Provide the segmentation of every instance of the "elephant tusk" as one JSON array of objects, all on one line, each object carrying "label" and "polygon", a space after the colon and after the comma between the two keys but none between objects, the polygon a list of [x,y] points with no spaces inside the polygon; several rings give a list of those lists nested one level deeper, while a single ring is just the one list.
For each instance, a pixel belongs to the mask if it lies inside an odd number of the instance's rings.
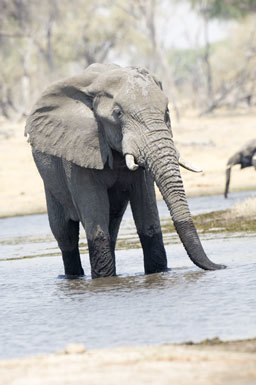
[{"label": "elephant tusk", "polygon": [[203,171],[203,170],[192,165],[185,161],[184,159],[180,157],[179,160],[179,165],[188,170],[193,171],[191,172],[196,172],[198,173]]},{"label": "elephant tusk", "polygon": [[130,154],[126,154],[125,156],[126,166],[127,166],[129,170],[134,171],[138,169],[139,165],[135,163],[135,161],[134,156]]}]

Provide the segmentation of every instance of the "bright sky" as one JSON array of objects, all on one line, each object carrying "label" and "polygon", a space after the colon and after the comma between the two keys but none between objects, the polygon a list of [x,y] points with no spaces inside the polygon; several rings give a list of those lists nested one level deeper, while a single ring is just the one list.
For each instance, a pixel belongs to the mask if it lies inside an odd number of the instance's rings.
[{"label": "bright sky", "polygon": [[[195,49],[199,46],[205,44],[203,32],[203,20],[193,11],[188,3],[181,1],[175,5],[169,0],[165,0],[166,4],[165,13],[158,15],[156,22],[157,32],[160,36],[158,37],[163,47],[167,49],[172,48],[188,48]],[[211,43],[225,38],[229,30],[235,22],[219,21],[211,21],[209,24],[209,39]],[[112,59],[116,64],[123,65],[127,65],[127,58],[114,56]],[[144,65],[143,59],[141,63],[140,58],[137,59],[136,65]]]},{"label": "bright sky", "polygon": [[[165,19],[167,21],[162,25],[161,38],[165,46],[170,46],[182,48],[193,47],[203,44],[203,24],[201,18],[197,16],[197,14],[191,10],[189,4],[181,2],[177,5],[171,5],[167,3]],[[227,33],[230,27],[233,23],[225,21],[221,22],[217,21],[211,21],[209,28],[209,38],[211,42],[223,39]]]}]

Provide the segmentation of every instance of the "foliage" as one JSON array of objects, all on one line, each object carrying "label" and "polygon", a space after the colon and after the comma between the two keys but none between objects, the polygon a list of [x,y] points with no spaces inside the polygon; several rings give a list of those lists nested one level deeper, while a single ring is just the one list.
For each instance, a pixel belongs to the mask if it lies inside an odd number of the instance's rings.
[{"label": "foliage", "polygon": [[[181,103],[185,100],[204,111],[210,111],[225,102],[236,107],[239,99],[252,95],[250,102],[254,100],[255,56],[254,32],[255,28],[251,18],[241,18],[250,12],[255,12],[256,0],[184,0],[191,4],[204,21],[204,30],[205,42],[204,46],[194,46],[187,49],[170,49],[171,43],[163,33],[163,25],[171,14],[170,4],[175,4],[175,0],[97,0],[43,0],[0,0],[0,114],[8,118],[26,115],[35,99],[48,84],[56,80],[76,73],[93,62],[116,62],[127,65],[146,66],[160,77],[177,114],[179,109],[178,99]],[[208,27],[212,18],[239,18],[243,33],[236,33],[234,29],[228,40],[220,44],[209,44]]]},{"label": "foliage", "polygon": [[0,5],[2,12],[0,16],[0,78],[3,82],[0,86],[0,114],[8,117],[16,113],[21,114],[26,113],[29,107],[43,88],[49,83],[61,77],[70,75],[95,62],[115,61],[116,56],[121,61],[142,66],[146,64],[152,68],[150,61],[156,57],[156,44],[154,19],[156,7],[163,0],[133,0],[129,2],[122,0],[92,0],[88,1],[80,0],[44,0],[0,0]]},{"label": "foliage", "polygon": [[192,7],[201,12],[207,12],[209,18],[220,18],[227,19],[238,18],[246,16],[252,12],[256,12],[256,0],[190,0]]}]

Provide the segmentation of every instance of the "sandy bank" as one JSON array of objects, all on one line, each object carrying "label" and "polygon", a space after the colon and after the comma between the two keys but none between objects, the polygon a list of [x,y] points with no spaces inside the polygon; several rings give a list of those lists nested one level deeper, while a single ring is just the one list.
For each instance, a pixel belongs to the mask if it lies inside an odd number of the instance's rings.
[{"label": "sandy bank", "polygon": [[92,385],[96,384],[113,385],[141,385],[145,384],[168,385],[172,384],[187,385],[216,385],[220,384],[245,385],[252,385],[256,383],[256,346],[255,342],[233,343],[209,346],[186,346],[168,345],[95,350],[79,354],[66,354],[44,355],[35,357],[0,361],[0,385],[72,385],[85,384]]},{"label": "sandy bank", "polygon": [[[183,157],[204,169],[203,173],[195,174],[185,170],[182,172],[185,188],[188,196],[205,195],[223,193],[225,174],[225,165],[229,156],[248,140],[256,137],[256,118],[254,113],[240,114],[218,115],[199,119],[195,114],[189,114],[178,122],[173,121],[173,129],[175,142]],[[45,212],[46,210],[42,181],[37,172],[32,157],[30,147],[23,134],[24,130],[24,123],[14,124],[0,121],[1,133],[13,132],[9,138],[2,136],[0,142],[0,217]],[[234,167],[231,183],[231,191],[239,190],[256,189],[256,173],[252,167],[240,171],[239,167]]]}]

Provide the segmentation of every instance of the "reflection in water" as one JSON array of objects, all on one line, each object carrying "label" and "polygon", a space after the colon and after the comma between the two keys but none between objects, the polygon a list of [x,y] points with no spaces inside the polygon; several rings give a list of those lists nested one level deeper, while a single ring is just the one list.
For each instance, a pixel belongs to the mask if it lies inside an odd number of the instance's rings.
[{"label": "reflection in water", "polygon": [[118,295],[116,296],[122,295],[122,293],[132,292],[136,297],[136,293],[142,293],[143,291],[156,290],[173,290],[177,286],[183,285],[183,287],[187,287],[192,286],[198,282],[207,272],[200,270],[195,271],[190,268],[182,268],[172,271],[148,275],[144,275],[144,273],[137,274],[133,276],[119,276],[92,280],[85,277],[78,279],[61,279],[56,285],[56,295],[61,297],[65,296],[72,297],[75,301],[77,296],[87,294]]}]

